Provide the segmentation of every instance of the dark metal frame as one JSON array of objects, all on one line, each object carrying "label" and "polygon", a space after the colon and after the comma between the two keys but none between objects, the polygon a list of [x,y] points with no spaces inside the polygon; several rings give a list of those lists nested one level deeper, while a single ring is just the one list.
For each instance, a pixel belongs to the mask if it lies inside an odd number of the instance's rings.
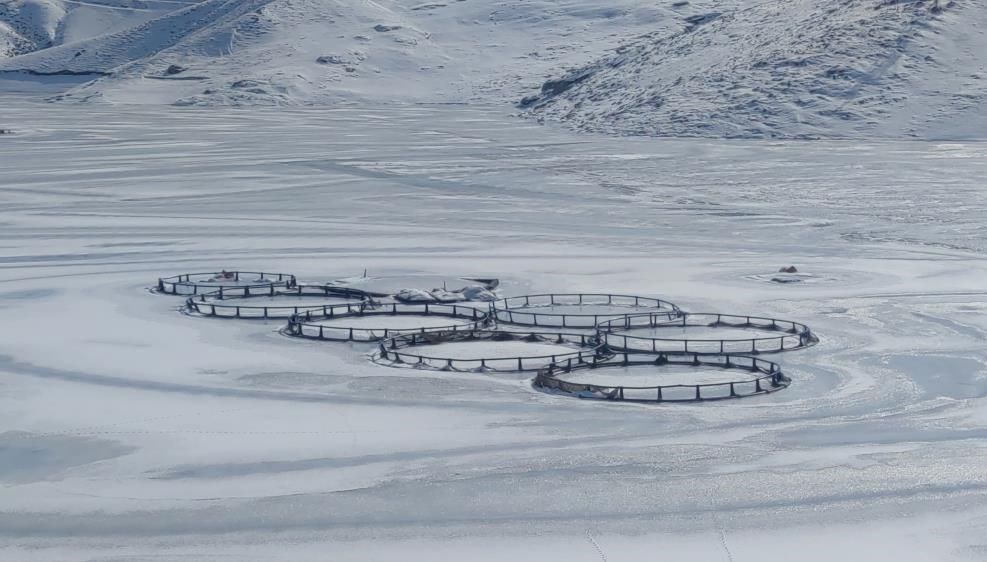
[{"label": "dark metal frame", "polygon": [[[337,310],[330,308],[327,314],[320,314],[307,311],[291,317],[283,332],[287,335],[295,337],[328,341],[345,341],[374,342],[400,335],[415,333],[470,331],[484,328],[491,320],[488,312],[470,306],[430,303],[416,304],[388,303],[386,304],[369,305],[349,310]],[[335,318],[374,316],[397,316],[400,315],[432,315],[463,319],[468,321],[452,325],[415,328],[364,328],[340,326],[325,326],[314,322]]]},{"label": "dark metal frame", "polygon": [[[595,335],[557,332],[524,331],[516,332],[497,330],[472,330],[466,331],[419,333],[395,337],[381,342],[379,348],[372,355],[372,360],[392,366],[408,365],[419,368],[450,371],[534,372],[555,362],[574,360],[579,364],[597,360],[601,352],[601,344]],[[582,346],[569,352],[549,355],[473,358],[468,359],[441,357],[411,350],[443,343],[473,341],[478,340],[544,342],[563,344],[568,343]]]},{"label": "dark metal frame", "polygon": [[[816,344],[818,340],[807,325],[792,321],[772,318],[714,313],[682,313],[679,318],[668,320],[663,315],[645,314],[636,314],[601,322],[597,327],[599,339],[612,351],[640,353],[746,354],[775,353],[806,348]],[[645,336],[628,335],[621,332],[640,328],[652,328],[658,330],[665,328],[679,328],[688,326],[746,328],[782,333],[778,335],[747,338],[697,338]]]},{"label": "dark metal frame", "polygon": [[[231,290],[220,289],[211,293],[190,296],[186,301],[186,310],[190,313],[213,317],[228,318],[253,319],[289,318],[302,313],[309,312],[319,313],[327,316],[341,310],[349,310],[361,308],[371,304],[369,298],[361,292],[340,289],[323,285],[310,285],[298,284],[290,288],[273,287],[235,287]],[[351,300],[337,304],[289,305],[268,305],[248,304],[252,297],[270,297],[283,296],[287,297],[338,298]]]},{"label": "dark metal frame", "polygon": [[[754,357],[734,355],[671,354],[667,353],[651,354],[622,353],[608,359],[582,364],[567,361],[552,364],[538,372],[532,383],[535,388],[549,392],[573,395],[580,398],[641,403],[680,402],[699,402],[748,397],[775,392],[788,387],[792,381],[782,371],[778,364]],[[716,367],[727,369],[745,370],[757,374],[753,379],[689,385],[624,386],[569,382],[564,379],[565,375],[577,370],[588,370],[612,367],[645,366],[663,367],[670,365],[701,367]],[[676,392],[686,388],[689,392],[685,397],[676,397]],[[713,396],[713,389],[722,390]],[[649,394],[654,397],[644,397]]]},{"label": "dark metal frame", "polygon": [[678,306],[660,299],[640,296],[591,293],[561,293],[559,294],[538,294],[510,297],[496,301],[492,305],[494,317],[500,322],[517,325],[547,328],[561,328],[592,329],[603,320],[618,318],[631,314],[641,314],[640,310],[626,313],[616,312],[612,314],[571,314],[544,312],[538,312],[537,308],[558,305],[608,305],[616,307],[647,307],[652,309],[645,313],[666,315],[670,321],[682,314]]},{"label": "dark metal frame", "polygon": [[214,292],[220,289],[228,290],[237,289],[276,287],[292,288],[297,284],[295,276],[291,274],[243,271],[226,272],[233,274],[235,281],[239,281],[242,276],[260,277],[256,281],[240,285],[229,285],[205,279],[197,280],[192,278],[206,276],[214,277],[224,272],[209,272],[181,274],[169,277],[158,278],[156,291],[163,294],[188,296]]}]

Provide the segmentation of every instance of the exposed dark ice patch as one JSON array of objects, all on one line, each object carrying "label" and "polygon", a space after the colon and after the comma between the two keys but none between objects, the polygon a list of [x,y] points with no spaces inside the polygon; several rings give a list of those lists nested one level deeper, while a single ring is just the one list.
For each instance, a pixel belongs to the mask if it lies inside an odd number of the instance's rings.
[{"label": "exposed dark ice patch", "polygon": [[137,449],[114,441],[88,437],[82,437],[66,435],[39,435],[14,430],[0,434],[0,482],[11,484],[19,484],[47,480],[57,480],[61,474],[72,468],[125,455]]}]

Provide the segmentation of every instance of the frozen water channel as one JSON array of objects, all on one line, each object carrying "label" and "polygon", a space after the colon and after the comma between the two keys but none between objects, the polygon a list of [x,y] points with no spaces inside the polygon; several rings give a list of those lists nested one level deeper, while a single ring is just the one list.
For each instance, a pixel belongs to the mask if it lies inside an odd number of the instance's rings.
[{"label": "frozen water channel", "polygon": [[[587,137],[515,120],[501,109],[405,106],[297,110],[48,105],[3,99],[0,113],[0,180],[0,559],[12,560],[156,559],[429,560],[655,560],[791,561],[874,560],[880,561],[981,560],[987,555],[987,355],[987,241],[983,221],[987,208],[987,145],[974,143],[862,142],[759,142]],[[369,346],[298,341],[277,334],[281,321],[242,322],[181,316],[177,299],[145,292],[158,276],[223,268],[291,272],[303,279],[404,275],[500,277],[503,293],[606,292],[667,298],[687,310],[740,313],[805,321],[822,339],[815,348],[776,356],[794,384],[778,394],[738,401],[651,407],[587,402],[533,391],[525,378],[393,369],[366,361]],[[778,268],[793,263],[814,282],[781,284],[768,280]]]}]

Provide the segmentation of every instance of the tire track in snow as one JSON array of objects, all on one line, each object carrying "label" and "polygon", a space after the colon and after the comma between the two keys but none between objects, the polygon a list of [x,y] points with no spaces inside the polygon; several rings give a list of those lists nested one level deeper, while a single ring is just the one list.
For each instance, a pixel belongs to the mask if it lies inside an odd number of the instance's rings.
[{"label": "tire track in snow", "polygon": [[597,552],[599,555],[602,562],[608,562],[608,559],[605,553],[601,547],[592,535],[588,529],[584,532],[588,540]]}]

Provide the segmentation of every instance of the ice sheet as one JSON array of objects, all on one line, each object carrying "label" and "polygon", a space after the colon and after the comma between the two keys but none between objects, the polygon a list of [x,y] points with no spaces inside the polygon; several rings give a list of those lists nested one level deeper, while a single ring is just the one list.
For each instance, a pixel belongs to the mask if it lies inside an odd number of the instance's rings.
[{"label": "ice sheet", "polygon": [[[9,560],[184,559],[518,560],[636,559],[787,560],[796,552],[806,560],[982,560],[987,509],[987,409],[984,396],[986,277],[987,146],[975,143],[674,141],[577,136],[480,108],[403,106],[292,110],[212,110],[24,104],[5,99],[0,104],[0,124],[16,133],[0,137],[0,436],[0,558]],[[374,346],[302,341],[279,335],[280,324],[197,318],[178,313],[183,299],[147,293],[159,275],[209,270],[219,262],[232,269],[294,272],[303,280],[349,273],[501,276],[505,293],[608,292],[664,297],[688,310],[755,314],[805,321],[822,339],[815,348],[778,356],[794,384],[776,395],[713,404],[645,406],[591,402],[533,391],[528,377],[388,368],[366,360]],[[826,282],[783,285],[749,278],[790,263]]]}]

